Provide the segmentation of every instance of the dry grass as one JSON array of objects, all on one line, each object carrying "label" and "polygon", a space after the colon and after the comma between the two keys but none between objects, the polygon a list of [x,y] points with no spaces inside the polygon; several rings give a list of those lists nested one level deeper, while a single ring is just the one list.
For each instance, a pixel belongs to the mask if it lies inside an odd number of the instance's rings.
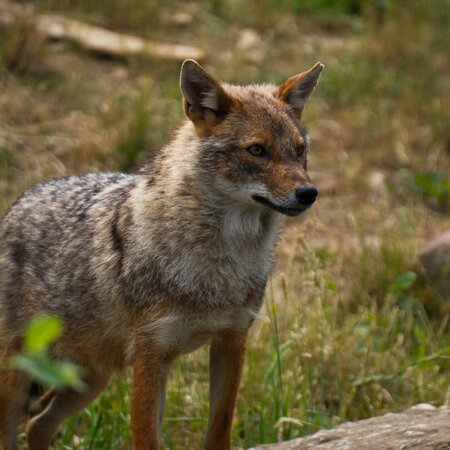
[{"label": "dry grass", "polygon": [[[111,2],[111,12],[100,2],[77,2],[78,7],[69,9],[68,3],[47,0],[39,3],[41,10],[55,10],[147,36],[203,46],[209,55],[205,65],[224,80],[237,82],[278,81],[320,60],[327,65],[320,85],[304,116],[314,138],[310,166],[321,195],[317,206],[302,222],[292,221],[280,246],[277,266],[268,291],[263,319],[254,328],[234,426],[234,444],[243,447],[301,435],[350,419],[358,419],[404,408],[420,401],[448,405],[450,393],[450,344],[449,309],[427,282],[417,263],[417,254],[428,239],[450,226],[447,190],[450,146],[449,61],[448,55],[450,3],[446,0],[433,8],[418,0],[407,3],[392,0],[384,10],[375,10],[371,2],[245,2],[220,0],[190,3],[171,1],[162,9],[154,7],[158,3],[135,0],[124,10],[122,1]],[[3,49],[0,88],[0,211],[4,211],[20,192],[40,180],[69,173],[133,167],[145,153],[161,146],[182,118],[177,64],[134,59],[126,61],[100,60],[67,44],[47,43],[38,60],[28,65],[30,54],[18,52],[15,58],[23,63],[13,65]],[[199,449],[207,419],[207,358],[205,349],[179,360],[170,381],[163,447]],[[54,448],[118,449],[129,443],[128,406],[129,388],[125,379],[119,377],[96,403],[67,422]],[[441,174],[442,199],[428,180],[418,185],[416,174]],[[182,25],[170,16],[181,11],[193,16],[192,24]],[[46,70],[28,70],[37,63]]]}]

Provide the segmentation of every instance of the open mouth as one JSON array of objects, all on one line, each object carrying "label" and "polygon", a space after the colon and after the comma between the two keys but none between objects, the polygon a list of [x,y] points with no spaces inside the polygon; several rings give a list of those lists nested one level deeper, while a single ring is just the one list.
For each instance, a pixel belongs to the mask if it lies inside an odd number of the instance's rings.
[{"label": "open mouth", "polygon": [[252,198],[257,202],[274,210],[285,215],[293,217],[298,215],[305,211],[310,206],[300,206],[296,208],[291,208],[281,207],[276,205],[270,201],[263,197],[262,197],[255,195]]}]

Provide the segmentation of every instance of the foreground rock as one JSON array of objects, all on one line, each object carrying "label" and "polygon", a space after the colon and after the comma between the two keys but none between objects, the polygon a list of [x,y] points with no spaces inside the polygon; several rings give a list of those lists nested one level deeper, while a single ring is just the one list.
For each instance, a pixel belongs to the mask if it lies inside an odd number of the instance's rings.
[{"label": "foreground rock", "polygon": [[390,413],[383,416],[356,422],[347,422],[331,430],[324,430],[307,437],[283,443],[257,447],[249,450],[332,450],[360,450],[364,449],[391,450],[409,449],[420,450],[438,450],[450,449],[450,409],[442,407],[436,408],[430,405],[418,405],[402,413],[394,414]]},{"label": "foreground rock", "polygon": [[433,240],[429,244],[420,255],[420,259],[431,281],[445,299],[450,301],[450,229]]}]

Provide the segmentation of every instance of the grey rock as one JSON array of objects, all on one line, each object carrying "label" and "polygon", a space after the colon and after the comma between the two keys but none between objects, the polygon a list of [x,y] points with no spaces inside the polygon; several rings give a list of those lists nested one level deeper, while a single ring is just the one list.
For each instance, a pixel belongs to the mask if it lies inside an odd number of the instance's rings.
[{"label": "grey rock", "polygon": [[443,298],[450,301],[450,229],[430,242],[420,255],[420,259],[430,279],[433,284],[443,297]]},{"label": "grey rock", "polygon": [[347,422],[331,430],[324,430],[309,436],[287,442],[256,447],[249,450],[361,450],[365,449],[388,450],[413,449],[418,450],[450,450],[450,408],[436,408],[430,405],[420,404],[401,413],[387,414],[383,416],[355,422]]}]

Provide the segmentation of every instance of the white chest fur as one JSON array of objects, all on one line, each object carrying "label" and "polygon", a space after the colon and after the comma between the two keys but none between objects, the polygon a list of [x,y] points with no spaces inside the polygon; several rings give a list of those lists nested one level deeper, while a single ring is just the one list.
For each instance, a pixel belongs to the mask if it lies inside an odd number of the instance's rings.
[{"label": "white chest fur", "polygon": [[210,338],[217,333],[224,330],[238,330],[248,328],[253,320],[258,316],[258,312],[253,309],[246,307],[233,307],[223,310],[212,310],[199,313],[186,315],[176,314],[170,315],[151,323],[146,326],[146,331],[153,335],[159,348],[165,353],[169,353],[174,355],[192,352],[201,346]]},{"label": "white chest fur", "polygon": [[[149,202],[145,208],[136,195],[134,204],[136,228],[130,248],[133,259],[143,266],[148,265],[148,261],[154,261],[158,266],[162,284],[190,297],[195,303],[211,307],[222,307],[234,305],[244,306],[249,294],[256,288],[264,285],[271,267],[273,252],[282,220],[277,213],[264,214],[257,208],[206,207],[197,198],[188,198],[179,209],[174,199],[170,209],[163,201],[170,200],[165,198]],[[159,212],[169,210],[171,215]]]}]

